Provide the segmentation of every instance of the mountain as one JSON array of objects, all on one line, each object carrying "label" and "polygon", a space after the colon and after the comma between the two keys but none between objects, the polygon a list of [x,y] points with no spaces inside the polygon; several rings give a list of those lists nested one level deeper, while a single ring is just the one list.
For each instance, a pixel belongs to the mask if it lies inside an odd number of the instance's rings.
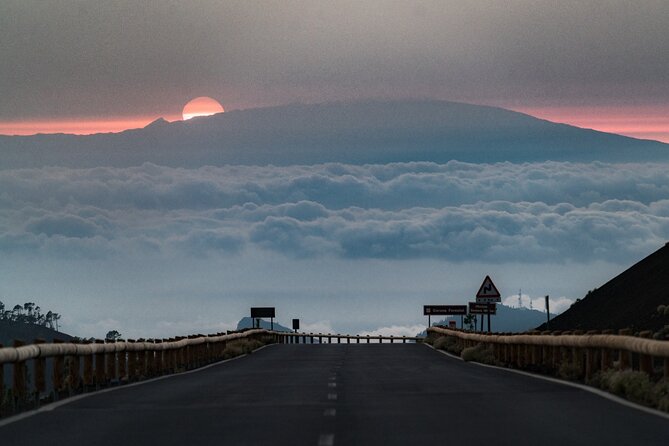
[{"label": "mountain", "polygon": [[61,332],[56,331],[41,325],[29,324],[5,320],[0,320],[0,343],[4,346],[13,346],[13,340],[21,340],[28,344],[33,343],[35,339],[43,339],[51,343],[55,339],[66,341],[72,340],[72,336]]},{"label": "mountain", "polygon": [[[236,330],[240,330],[253,327],[253,321],[251,317],[244,317],[238,322]],[[281,325],[274,321],[273,328],[276,331],[287,332],[291,332],[294,330]],[[267,330],[271,329],[271,325],[270,321],[267,321],[261,318],[260,323],[260,327]]]},{"label": "mountain", "polygon": [[443,163],[453,159],[468,162],[596,161],[650,161],[669,160],[669,145],[654,141],[642,140],[554,123],[500,108],[442,101],[404,100],[281,106],[234,111],[177,122],[155,121],[145,128],[121,132],[83,136],[56,134],[28,136],[0,136],[0,169],[51,166],[82,167],[109,166],[121,167],[139,165],[145,162],[178,167],[233,164],[246,165],[284,165],[338,162],[353,164],[428,161]]},{"label": "mountain", "polygon": [[615,329],[630,328],[635,331],[648,330],[657,331],[669,324],[669,314],[659,315],[657,306],[669,304],[669,242],[664,247],[653,253],[597,289],[591,291],[582,299],[573,304],[570,308],[551,321],[550,330],[566,330]]},{"label": "mountain", "polygon": [[[497,304],[497,314],[491,317],[491,327],[493,332],[513,332],[515,333],[528,331],[533,329],[546,320],[546,313],[538,310],[523,308],[515,308]],[[442,320],[433,324],[447,326],[449,318]],[[455,316],[454,318],[457,322],[457,327],[460,328],[460,316]],[[487,316],[484,315],[484,329],[487,330]],[[476,329],[480,331],[480,319],[478,319]],[[420,336],[426,336],[425,331],[417,335]],[[556,317],[552,313],[551,318]]]}]

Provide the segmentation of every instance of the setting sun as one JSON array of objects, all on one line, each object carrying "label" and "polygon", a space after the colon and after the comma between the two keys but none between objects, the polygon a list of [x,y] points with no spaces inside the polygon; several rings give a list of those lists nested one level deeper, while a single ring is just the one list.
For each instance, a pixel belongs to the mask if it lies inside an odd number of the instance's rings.
[{"label": "setting sun", "polygon": [[193,99],[186,104],[183,109],[182,114],[184,120],[188,120],[195,117],[206,116],[210,116],[215,114],[224,112],[224,109],[219,102],[212,98],[203,96]]}]

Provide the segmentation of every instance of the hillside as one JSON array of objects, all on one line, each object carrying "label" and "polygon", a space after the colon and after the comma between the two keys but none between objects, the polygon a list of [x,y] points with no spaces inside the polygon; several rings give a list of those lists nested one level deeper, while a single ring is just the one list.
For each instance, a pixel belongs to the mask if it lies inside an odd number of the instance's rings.
[{"label": "hillside", "polygon": [[0,169],[56,165],[68,167],[131,166],[149,162],[166,166],[195,167],[206,165],[284,165],[338,162],[353,164],[429,161],[441,163],[454,159],[469,162],[595,161],[646,161],[669,160],[669,145],[553,123],[524,114],[499,108],[442,101],[407,100],[403,101],[375,101],[310,105],[293,105],[232,111],[208,117],[170,123],[158,120],[144,128],[120,133],[83,136],[58,134],[27,136],[0,136]]},{"label": "hillside", "polygon": [[[554,330],[593,329],[612,329],[631,328],[636,331],[645,330],[657,331],[669,323],[669,317],[657,315],[657,306],[669,304],[669,243],[660,249],[634,265],[602,286],[590,292],[582,299],[551,321],[550,329]],[[539,329],[545,329],[543,324]]]},{"label": "hillside", "polygon": [[54,339],[58,339],[66,341],[72,339],[70,335],[50,329],[44,326],[4,320],[0,320],[0,342],[5,346],[12,346],[13,340],[18,339],[30,344],[36,339],[44,339],[50,343]]}]

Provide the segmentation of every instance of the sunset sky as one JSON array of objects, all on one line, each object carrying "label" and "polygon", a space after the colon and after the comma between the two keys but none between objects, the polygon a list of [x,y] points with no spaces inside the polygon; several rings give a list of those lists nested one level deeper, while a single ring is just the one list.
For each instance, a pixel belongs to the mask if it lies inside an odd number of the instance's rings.
[{"label": "sunset sky", "polygon": [[192,97],[213,96],[228,110],[300,102],[306,103],[367,98],[425,97],[501,106],[559,122],[669,142],[669,37],[669,3],[663,0],[559,1],[528,0],[492,1],[287,1],[275,2],[202,0],[146,2],[122,1],[107,2],[8,0],[0,4],[0,134],[29,134],[37,132],[91,133],[141,127],[159,117],[181,120],[181,109]]},{"label": "sunset sky", "polygon": [[[342,142],[341,133],[324,132],[338,116],[316,111],[313,132],[327,141],[318,153],[303,115],[287,130],[284,110],[327,108],[285,106],[265,120],[266,111],[227,113],[266,106],[374,99],[437,99],[503,107],[545,119],[642,138],[669,141],[669,0],[282,0],[278,1],[159,0],[0,0],[0,134],[116,132],[144,126],[161,116],[171,122],[192,114],[183,107],[196,97],[210,97],[220,102],[226,113],[222,118],[201,119],[201,148],[191,136],[198,123],[180,123],[131,134],[82,138],[50,136],[29,139],[0,136],[0,299],[9,306],[31,302],[62,314],[63,330],[74,335],[102,337],[113,328],[128,337],[166,337],[234,329],[251,306],[276,306],[280,323],[299,316],[304,330],[415,335],[424,328],[423,304],[464,304],[472,298],[486,274],[491,276],[508,304],[521,300],[540,306],[549,294],[553,311],[561,311],[669,241],[669,165],[662,145],[598,135],[598,157],[588,156],[594,140],[583,137],[584,146],[565,147],[564,139],[541,133],[524,146],[514,136],[505,153],[499,142],[512,122],[543,129],[553,127],[498,110],[449,104],[454,110],[478,109],[477,114],[440,115],[424,101],[390,110],[397,133],[374,134],[379,113],[345,114],[359,133]],[[430,147],[418,147],[416,135],[430,139],[431,118],[435,126],[467,129],[470,141],[482,135],[493,140],[467,161],[429,155],[443,152],[442,140]],[[241,130],[252,137],[235,146],[231,133],[215,133],[239,122],[261,123]],[[410,145],[399,149],[405,158],[392,158],[384,139],[397,137]],[[630,144],[623,162],[616,160],[611,140]],[[277,146],[282,131],[309,144]],[[381,155],[366,164],[374,140],[382,141]],[[388,110],[387,101],[365,101],[374,105],[356,110]],[[479,117],[493,116],[497,117],[488,129]],[[643,158],[642,147],[664,156]],[[114,164],[115,155],[130,162]]]}]

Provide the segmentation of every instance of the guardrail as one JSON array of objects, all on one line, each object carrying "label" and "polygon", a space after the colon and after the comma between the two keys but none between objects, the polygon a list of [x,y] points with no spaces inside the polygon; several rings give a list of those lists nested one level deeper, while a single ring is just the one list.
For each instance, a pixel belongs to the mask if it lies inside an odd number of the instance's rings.
[{"label": "guardrail", "polygon": [[495,361],[499,364],[519,368],[532,368],[545,372],[555,372],[566,367],[581,379],[590,380],[597,371],[605,371],[615,367],[620,370],[632,369],[643,372],[650,376],[663,375],[665,379],[669,379],[669,341],[650,339],[652,332],[648,331],[641,332],[638,336],[631,336],[631,329],[619,330],[616,335],[612,330],[598,331],[533,332],[522,334],[511,334],[503,333],[489,334],[475,333],[438,327],[430,327],[427,331],[431,340],[443,336],[458,339],[463,350],[479,345],[490,348]]},{"label": "guardrail", "polygon": [[424,338],[420,337],[396,336],[366,335],[330,334],[316,333],[299,333],[282,332],[278,333],[280,343],[289,344],[299,343],[304,344],[308,343],[313,344],[317,343],[322,344],[326,343],[331,344],[334,338],[337,343],[345,343],[350,344],[353,339],[357,343],[383,343],[384,340],[390,343],[400,343],[413,342],[418,343],[423,342]]},{"label": "guardrail", "polygon": [[[234,347],[235,341],[254,340],[260,343],[278,342],[278,334],[262,329],[256,329],[236,333],[192,336],[155,340],[100,341],[79,343],[63,342],[46,343],[37,339],[35,344],[25,345],[20,341],[14,341],[14,347],[0,347],[0,416],[36,406],[43,400],[49,401],[94,389],[136,381],[195,368],[244,352],[225,349]],[[5,365],[11,365],[11,386],[5,390]],[[47,380],[47,359],[52,372]]]}]

